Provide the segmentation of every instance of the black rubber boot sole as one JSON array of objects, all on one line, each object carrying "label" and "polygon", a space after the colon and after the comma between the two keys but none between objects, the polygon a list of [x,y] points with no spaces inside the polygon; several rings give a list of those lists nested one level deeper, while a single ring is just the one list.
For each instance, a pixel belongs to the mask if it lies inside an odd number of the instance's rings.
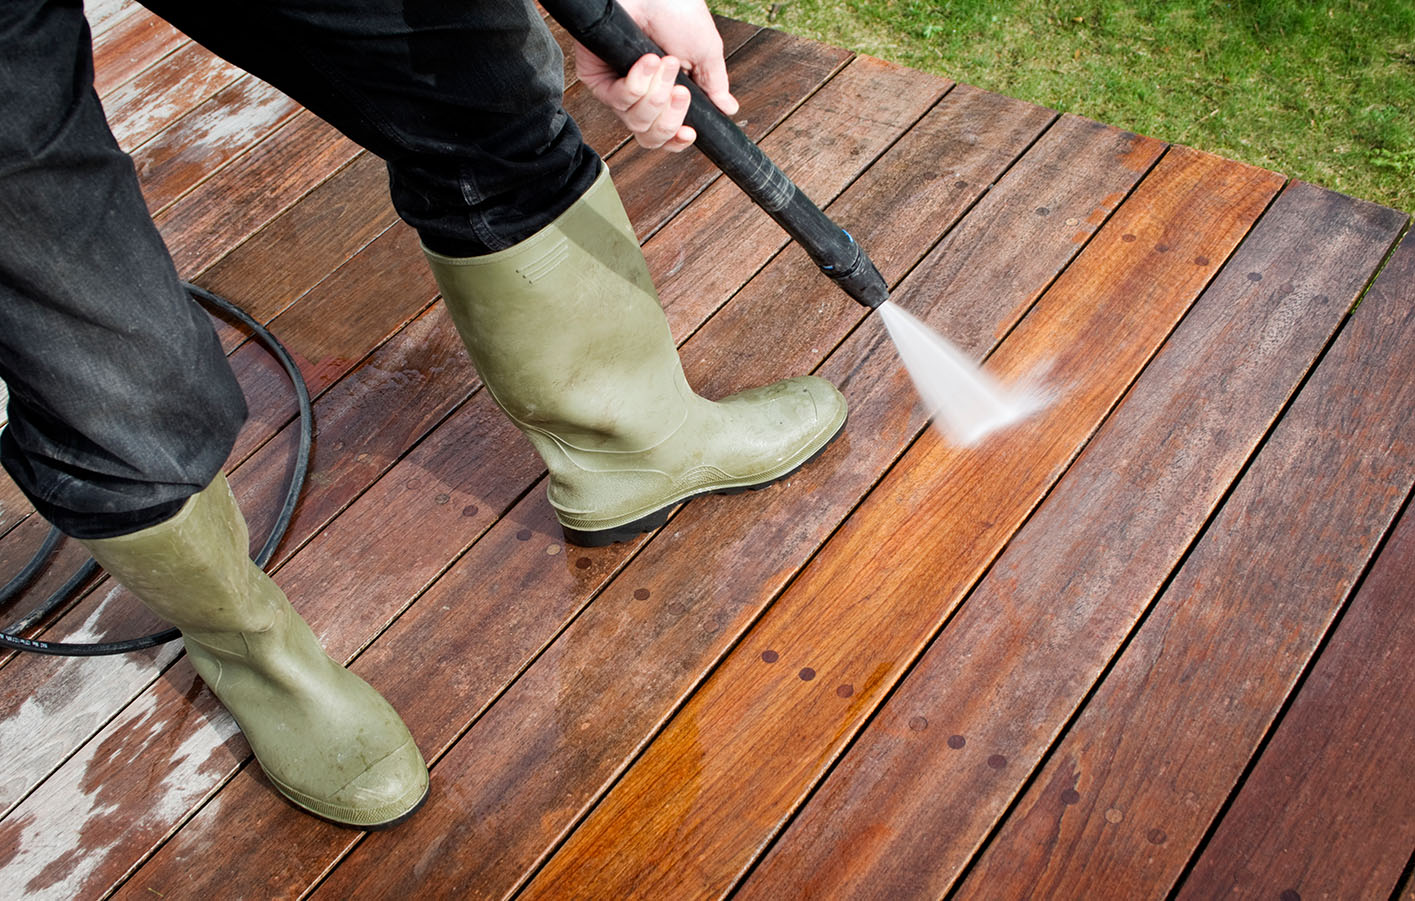
[{"label": "black rubber boot sole", "polygon": [[829,439],[808,458],[787,472],[757,484],[704,491],[673,502],[641,518],[619,526],[600,530],[580,530],[562,524],[562,530],[567,542],[572,545],[582,547],[602,547],[631,540],[646,532],[655,530],[663,526],[677,508],[699,497],[710,495],[730,495],[760,490],[790,477],[802,468],[818,459],[843,433],[849,415]]}]

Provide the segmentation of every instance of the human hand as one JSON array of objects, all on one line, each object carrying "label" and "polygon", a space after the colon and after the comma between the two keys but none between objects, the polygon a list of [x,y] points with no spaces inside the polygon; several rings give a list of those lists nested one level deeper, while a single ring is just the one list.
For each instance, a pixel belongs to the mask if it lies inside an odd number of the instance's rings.
[{"label": "human hand", "polygon": [[668,55],[645,54],[624,77],[577,43],[575,54],[578,77],[587,84],[594,96],[613,110],[642,146],[677,152],[691,145],[696,138],[694,130],[683,123],[691,99],[687,88],[674,83],[679,71],[687,72],[720,110],[729,115],[736,113],[739,105],[729,90],[722,40],[703,0],[618,0],[629,15]]}]

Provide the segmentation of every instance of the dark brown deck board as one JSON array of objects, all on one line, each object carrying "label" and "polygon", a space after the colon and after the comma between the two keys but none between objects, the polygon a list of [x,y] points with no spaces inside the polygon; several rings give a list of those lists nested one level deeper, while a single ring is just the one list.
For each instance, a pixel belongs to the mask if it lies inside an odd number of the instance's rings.
[{"label": "dark brown deck board", "polygon": [[[1393,627],[1415,610],[1415,587],[1409,577],[1415,570],[1415,518],[1408,509],[1335,631],[1330,642],[1248,778],[1177,896],[1186,901],[1236,893],[1274,898],[1290,891],[1304,897],[1336,896],[1360,886],[1374,897],[1395,897],[1401,872],[1415,843],[1415,785],[1408,776],[1415,768],[1415,709],[1408,700],[1415,695],[1415,632]],[[1405,279],[1415,278],[1407,265]]]},{"label": "dark brown deck board", "polygon": [[[1276,201],[1058,487],[1022,530],[831,777],[798,816],[745,886],[744,897],[800,897],[874,890],[903,897],[941,896],[986,836],[1165,580],[1301,380],[1365,282],[1374,249],[1353,202],[1307,187]],[[1155,251],[1171,239],[1153,231],[1136,235]],[[1005,767],[988,767],[995,754],[1007,758]],[[1264,287],[1248,279],[1249,272],[1265,274]]]},{"label": "dark brown deck board", "polygon": [[[720,19],[746,127],[872,253],[900,300],[976,355],[1015,376],[1047,359],[1061,408],[993,441],[1007,453],[948,449],[925,425],[878,321],[845,298],[731,185],[695,154],[648,154],[570,78],[566,104],[613,169],[641,237],[692,384],[709,397],[814,367],[844,388],[854,407],[847,435],[813,466],[768,492],[694,502],[659,532],[615,548],[565,547],[544,498],[542,465],[478,386],[405,225],[395,224],[381,163],[293,105],[236,134],[262,108],[259,88],[127,2],[92,1],[102,90],[184,274],[245,304],[291,347],[315,390],[318,439],[306,493],[272,567],[333,653],[370,679],[400,708],[434,766],[434,801],[401,830],[367,837],[319,823],[282,804],[251,761],[245,743],[173,646],[113,660],[1,659],[0,873],[33,897],[368,896],[628,895],[936,896],[962,872],[966,893],[997,865],[1040,866],[1052,896],[1080,897],[1101,871],[1148,898],[1189,871],[1193,897],[1247,865],[1251,817],[1272,823],[1263,847],[1322,848],[1320,824],[1361,823],[1338,836],[1360,850],[1299,872],[1276,859],[1259,884],[1307,893],[1365,878],[1382,894],[1408,870],[1410,822],[1369,800],[1372,780],[1399,781],[1388,805],[1414,785],[1393,751],[1341,775],[1367,794],[1345,794],[1332,770],[1392,705],[1360,686],[1361,665],[1396,667],[1411,630],[1348,637],[1366,600],[1359,594],[1328,643],[1325,633],[1406,496],[1380,478],[1410,465],[1411,396],[1391,373],[1409,372],[1391,285],[1408,292],[1408,245],[1354,318],[1342,318],[1407,217],[1294,183],[1239,241],[1281,178],[757,27]],[[1215,749],[1199,733],[1167,738],[1173,773],[1206,786],[1196,810],[1154,846],[1133,807],[1168,814],[1137,719],[1185,697],[1175,676],[1126,695],[1121,686],[1212,535],[1280,444],[1365,430],[1373,450],[1273,484],[1294,499],[1325,484],[1356,486],[1341,514],[1367,503],[1375,512],[1321,558],[1343,586],[1275,639],[1252,627],[1205,637],[1205,624],[1177,615],[1169,650],[1231,642],[1209,695],[1262,690]],[[221,332],[255,411],[232,462],[232,482],[259,533],[276,505],[294,435],[285,379],[235,327]],[[53,637],[110,638],[155,629],[155,620],[104,582],[45,631]],[[8,485],[0,490],[0,566],[17,565],[43,531]],[[1276,580],[1307,578],[1285,534],[1238,530],[1227,553],[1272,562]],[[1329,749],[1294,802],[1276,782],[1321,729]],[[1321,389],[1373,412],[1361,421],[1301,413]],[[1357,694],[1347,727],[1304,711],[1325,684],[1328,697]],[[1122,727],[1138,737],[1098,769],[1085,738]],[[1287,534],[1344,519],[1294,503]],[[1118,825],[1100,793],[1139,784]],[[1288,413],[1283,406],[1338,326],[1340,332]],[[1009,843],[1041,826],[1051,843],[1018,855]],[[1148,615],[1152,596],[1192,545],[1198,548]],[[1284,718],[1273,726],[1305,669],[1313,670]],[[1136,866],[1133,834],[1157,869]]]},{"label": "dark brown deck board", "polygon": [[[785,593],[772,604],[733,655],[723,662],[529,888],[530,898],[561,897],[582,874],[615,896],[639,889],[662,895],[677,886],[691,896],[720,895],[740,878],[754,856],[824,772],[989,562],[1038,502],[1201,289],[1205,279],[1188,260],[1204,240],[1237,243],[1281,182],[1215,158],[1171,151],[1000,348],[995,362],[1015,379],[1049,362],[1067,394],[1033,426],[964,451],[947,446],[930,431],[907,453]],[[1188,222],[1173,255],[1131,255],[1120,235],[1137,232],[1149,220]],[[913,527],[908,561],[892,553],[886,523],[907,510]],[[1222,209],[1231,216],[1220,230],[1211,220]],[[1132,320],[1136,308],[1145,310],[1145,324]],[[904,393],[894,403],[913,404]]]},{"label": "dark brown deck board", "polygon": [[[964,895],[985,898],[1001,884],[1077,892],[1167,890],[1177,879],[1209,823],[1234,787],[1250,757],[1415,483],[1415,421],[1388,415],[1390,409],[1410,410],[1415,402],[1414,308],[1407,285],[1384,296],[1368,295],[1128,645],[964,883]],[[1366,207],[1374,228],[1399,229],[1403,217],[1388,209]],[[1125,816],[1121,830],[1104,816],[1112,810]]]}]

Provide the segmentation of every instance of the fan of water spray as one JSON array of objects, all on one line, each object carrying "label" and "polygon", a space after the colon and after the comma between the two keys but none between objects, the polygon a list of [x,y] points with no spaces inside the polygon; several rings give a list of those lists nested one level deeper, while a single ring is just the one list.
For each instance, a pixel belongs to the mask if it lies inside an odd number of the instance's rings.
[{"label": "fan of water spray", "polygon": [[971,445],[992,431],[1014,424],[1042,407],[1042,399],[1034,393],[1007,388],[989,376],[951,344],[915,317],[891,301],[885,301],[877,309],[933,422],[951,442],[964,446]]},{"label": "fan of water spray", "polygon": [[[1035,398],[1003,388],[922,323],[890,301],[887,282],[850,234],[825,215],[684,73],[677,80],[692,96],[685,120],[697,133],[695,145],[793,237],[825,274],[866,309],[878,309],[906,367],[935,422],[953,442],[968,445],[997,428],[1013,423],[1042,406]],[[542,7],[586,48],[625,74],[643,54],[664,55],[615,0],[541,0]]]}]

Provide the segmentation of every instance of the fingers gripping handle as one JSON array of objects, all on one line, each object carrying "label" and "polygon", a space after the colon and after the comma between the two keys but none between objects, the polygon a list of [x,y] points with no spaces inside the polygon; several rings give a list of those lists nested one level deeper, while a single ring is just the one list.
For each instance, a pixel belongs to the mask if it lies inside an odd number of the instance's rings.
[{"label": "fingers gripping handle", "polygon": [[[888,288],[875,266],[847,232],[830,220],[727,116],[721,113],[701,89],[681,72],[677,81],[689,89],[692,99],[685,121],[697,132],[696,146],[805,249],[819,268],[860,304],[872,309],[888,299]],[[624,75],[645,54],[665,55],[614,0],[541,0],[541,6],[581,44]]]}]

